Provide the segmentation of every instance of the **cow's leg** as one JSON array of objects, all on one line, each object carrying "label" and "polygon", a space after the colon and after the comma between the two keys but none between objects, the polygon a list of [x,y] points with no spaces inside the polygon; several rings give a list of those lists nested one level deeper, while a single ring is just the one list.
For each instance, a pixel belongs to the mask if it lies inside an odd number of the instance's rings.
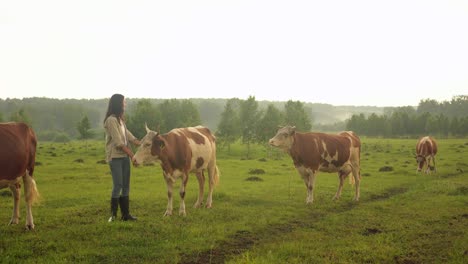
[{"label": "cow's leg", "polygon": [[[428,160],[428,164],[429,172],[432,172],[433,169],[435,173],[436,172],[435,163],[435,159],[434,155],[430,155],[432,156],[429,156]],[[431,162],[432,160],[432,164],[431,166]]]},{"label": "cow's leg", "polygon": [[[431,156],[426,156],[428,157],[424,157],[424,161],[421,167],[421,169],[422,171],[423,169],[425,174],[430,174],[431,170],[430,172],[431,162]],[[424,171],[424,165],[425,167],[426,165],[426,169]]]},{"label": "cow's leg", "polygon": [[431,162],[430,164],[431,159],[430,155],[426,160],[426,167],[427,165],[425,172],[426,174],[430,174],[431,172],[430,168],[431,166]]},{"label": "cow's leg", "polygon": [[426,174],[430,174],[430,157],[426,159],[426,168],[425,172]]},{"label": "cow's leg", "polygon": [[198,198],[195,204],[194,205],[195,208],[199,208],[203,203],[204,186],[205,180],[204,174],[203,171],[201,171],[196,173],[196,178],[197,176],[199,187],[199,191]]},{"label": "cow's leg", "polygon": [[310,172],[311,171],[303,167],[296,167],[296,169],[303,180],[305,184],[307,191],[306,204],[312,203],[313,201],[313,185],[311,181]]},{"label": "cow's leg", "polygon": [[188,173],[184,173],[182,176],[182,182],[179,193],[181,198],[179,210],[179,215],[186,216],[185,203],[184,199],[185,197],[185,193],[186,187],[188,180]]},{"label": "cow's leg", "polygon": [[36,198],[38,194],[36,187],[36,185],[34,179],[30,176],[28,172],[27,172],[25,176],[23,176],[24,187],[26,206],[26,216],[27,216],[25,225],[26,229],[30,230],[34,229],[34,223],[32,211],[32,204]]},{"label": "cow's leg", "polygon": [[333,196],[333,200],[338,200],[340,198],[342,191],[342,190],[346,176],[350,173],[349,172],[341,171],[338,172],[339,182],[340,180],[339,184],[338,189],[334,197]]},{"label": "cow's leg", "polygon": [[13,199],[14,203],[12,217],[9,224],[18,224],[19,222],[19,216],[20,196],[20,189],[21,185],[18,183],[17,183],[9,186],[11,191],[13,195]]},{"label": "cow's leg", "polygon": [[310,185],[309,190],[310,188],[310,195],[309,200],[310,202],[308,203],[312,203],[314,198],[315,181],[316,176],[316,172],[311,171],[313,172],[309,173]]},{"label": "cow's leg", "polygon": [[313,203],[314,195],[313,193],[315,184],[315,174],[313,171],[309,170],[304,170],[303,173],[304,173],[303,178],[307,189],[307,193],[306,204],[308,204]]},{"label": "cow's leg", "polygon": [[352,167],[352,172],[355,182],[355,192],[354,201],[359,201],[360,195],[360,182],[361,178],[360,171],[360,166],[355,164]]},{"label": "cow's leg", "polygon": [[212,206],[212,197],[214,188],[219,177],[219,172],[217,167],[215,164],[215,162],[213,162],[213,164],[208,167],[209,181],[209,190],[207,198],[207,202],[206,206],[207,208],[211,208]]},{"label": "cow's leg", "polygon": [[166,210],[164,214],[164,216],[170,216],[172,215],[173,205],[172,207],[173,199],[173,180],[169,177],[165,176],[165,178],[167,186],[168,202]]}]

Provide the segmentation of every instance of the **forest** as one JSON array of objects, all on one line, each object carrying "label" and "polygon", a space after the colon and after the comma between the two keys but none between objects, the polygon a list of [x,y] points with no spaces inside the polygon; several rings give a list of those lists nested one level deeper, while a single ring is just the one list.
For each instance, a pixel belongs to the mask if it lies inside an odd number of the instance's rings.
[{"label": "forest", "polygon": [[[336,106],[325,104],[309,103],[291,100],[284,102],[258,101],[252,96],[245,100],[236,98],[226,99],[169,99],[127,98],[126,122],[129,128],[138,138],[145,135],[145,123],[152,129],[159,129],[162,134],[173,128],[198,125],[204,125],[214,131],[221,142],[229,144],[237,140],[247,143],[255,142],[262,143],[274,135],[279,125],[295,125],[299,131],[335,132],[343,130],[352,130],[362,136],[395,137],[416,137],[427,134],[440,137],[468,137],[468,95],[455,96],[449,101],[440,102],[432,99],[422,99],[417,106],[387,107],[365,106]],[[35,130],[40,140],[62,142],[70,141],[74,139],[103,138],[102,124],[109,99],[59,99],[34,97],[21,99],[0,99],[0,122],[23,121],[31,125]]]},{"label": "forest", "polygon": [[363,114],[358,115],[354,114],[350,119],[346,120],[346,129],[354,131],[359,134],[370,136],[395,137],[412,137],[424,135],[432,135],[445,138],[450,136],[455,137],[466,137],[468,134],[468,96],[454,96],[451,101],[438,102],[431,99],[421,100],[417,108],[409,107],[400,107],[384,110],[384,113],[379,115],[374,113],[367,116]]}]

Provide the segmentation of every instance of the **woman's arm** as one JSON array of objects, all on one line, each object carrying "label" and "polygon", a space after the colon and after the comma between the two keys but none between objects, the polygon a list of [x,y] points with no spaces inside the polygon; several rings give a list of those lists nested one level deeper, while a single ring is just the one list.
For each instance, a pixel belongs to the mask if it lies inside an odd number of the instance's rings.
[{"label": "woman's arm", "polygon": [[128,147],[124,145],[120,148],[132,159],[134,155],[131,149]]},{"label": "woman's arm", "polygon": [[127,129],[126,129],[128,140],[133,144],[137,146],[140,146],[141,144],[140,140],[139,140]]}]

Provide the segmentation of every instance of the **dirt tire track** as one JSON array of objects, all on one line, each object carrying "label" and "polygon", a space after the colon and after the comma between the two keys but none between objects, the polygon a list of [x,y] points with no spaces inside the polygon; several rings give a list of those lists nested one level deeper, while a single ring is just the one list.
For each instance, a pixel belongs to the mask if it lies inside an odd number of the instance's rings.
[{"label": "dirt tire track", "polygon": [[[292,232],[298,228],[305,227],[312,228],[315,224],[309,221],[309,222],[297,220],[292,220],[294,221],[267,226],[258,230],[253,233],[246,230],[240,230],[230,236],[225,240],[216,241],[216,246],[209,250],[188,254],[182,254],[181,259],[179,263],[184,264],[200,264],[213,263],[211,264],[223,263],[233,257],[243,253],[262,241],[267,241],[269,238],[282,235]],[[373,202],[388,199],[394,196],[402,194],[408,191],[408,187],[391,187],[378,194],[371,194],[368,199],[361,200],[361,202]],[[348,211],[359,205],[353,201],[348,203],[344,203],[340,208],[331,208],[322,212],[313,211],[308,215],[315,219],[319,219],[331,213],[340,213]]]}]

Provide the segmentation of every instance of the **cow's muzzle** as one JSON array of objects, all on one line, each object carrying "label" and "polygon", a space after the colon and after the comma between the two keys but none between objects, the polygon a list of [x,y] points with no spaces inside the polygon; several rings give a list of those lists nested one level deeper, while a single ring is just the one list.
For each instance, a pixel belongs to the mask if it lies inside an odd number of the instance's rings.
[{"label": "cow's muzzle", "polygon": [[273,146],[277,146],[274,144],[274,142],[271,138],[268,143],[269,143],[269,145]]},{"label": "cow's muzzle", "polygon": [[131,159],[132,164],[136,167],[140,165],[140,164],[135,157],[134,155]]}]

